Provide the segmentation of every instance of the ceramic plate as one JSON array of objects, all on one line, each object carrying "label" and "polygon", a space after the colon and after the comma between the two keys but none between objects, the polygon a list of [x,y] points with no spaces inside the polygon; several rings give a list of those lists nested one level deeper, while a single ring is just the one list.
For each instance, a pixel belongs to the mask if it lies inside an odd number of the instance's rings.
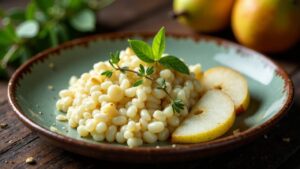
[{"label": "ceramic plate", "polygon": [[[247,78],[251,95],[251,101],[249,109],[244,113],[238,116],[234,125],[230,131],[222,137],[209,142],[194,144],[178,144],[175,146],[167,142],[159,143],[159,149],[154,145],[147,145],[136,148],[129,148],[125,145],[100,142],[96,142],[88,138],[80,138],[75,130],[70,128],[64,123],[55,121],[55,116],[59,113],[55,107],[55,103],[58,98],[58,91],[67,87],[70,76],[75,75],[79,75],[91,69],[94,63],[103,60],[107,60],[108,53],[112,51],[125,49],[128,45],[127,38],[141,38],[145,40],[152,38],[153,34],[143,34],[121,33],[119,34],[111,34],[89,37],[68,42],[56,48],[50,49],[40,53],[19,68],[12,77],[9,83],[8,93],[10,103],[19,119],[27,126],[38,133],[42,137],[56,145],[64,149],[84,155],[101,159],[120,161],[143,162],[182,160],[186,160],[193,159],[225,151],[246,143],[264,132],[278,121],[286,112],[292,103],[293,93],[292,83],[285,71],[266,57],[261,54],[254,51],[230,42],[216,38],[204,36],[190,36],[170,34],[166,37],[167,45],[166,51],[184,59],[189,64],[201,63],[204,70],[216,66],[225,66],[230,67],[240,72]],[[49,128],[54,125],[59,131],[53,133]],[[233,135],[232,130],[239,129],[240,133]],[[50,68],[53,63],[54,68]],[[52,86],[53,90],[48,89]]]}]

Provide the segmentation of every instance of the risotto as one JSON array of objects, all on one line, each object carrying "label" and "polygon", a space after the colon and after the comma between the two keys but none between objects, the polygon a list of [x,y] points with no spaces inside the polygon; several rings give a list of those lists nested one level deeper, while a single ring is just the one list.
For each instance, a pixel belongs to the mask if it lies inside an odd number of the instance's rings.
[{"label": "risotto", "polygon": [[[143,78],[143,83],[136,85],[140,77],[135,73],[129,72],[115,71],[107,77],[102,75],[107,71],[111,69],[111,64],[107,61],[96,63],[88,73],[84,73],[79,77],[71,76],[69,83],[69,87],[59,92],[59,99],[56,104],[57,109],[66,114],[57,115],[56,119],[60,121],[67,121],[69,126],[77,130],[78,134],[82,137],[86,137],[90,136],[96,141],[103,141],[110,142],[125,143],[130,147],[135,147],[144,144],[149,144],[158,142],[168,140],[171,134],[179,125],[183,119],[187,116],[189,111],[199,99],[203,90],[199,80],[202,75],[200,64],[189,66],[190,74],[188,75],[163,67],[159,64],[142,62],[130,48],[125,49],[119,53],[119,65],[128,69],[138,71],[142,66],[146,68],[152,67],[151,79]],[[182,100],[183,106],[179,113],[175,111],[171,104],[170,98]],[[167,93],[157,87],[156,83],[163,80],[165,83]]]}]

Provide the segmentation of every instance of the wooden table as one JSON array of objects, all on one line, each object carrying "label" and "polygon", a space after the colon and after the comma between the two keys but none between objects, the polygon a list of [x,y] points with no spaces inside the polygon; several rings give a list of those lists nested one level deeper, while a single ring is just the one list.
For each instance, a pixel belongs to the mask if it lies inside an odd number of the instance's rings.
[{"label": "wooden table", "polygon": [[[34,133],[28,129],[17,119],[9,105],[7,99],[7,81],[0,81],[0,123],[5,123],[9,125],[5,128],[0,130],[0,168],[85,168],[120,168],[124,167],[137,168],[169,167],[180,168],[202,168],[221,169],[232,168],[254,169],[300,168],[300,113],[300,58],[300,42],[296,47],[287,52],[271,57],[286,69],[292,78],[295,86],[296,92],[295,103],[289,112],[274,128],[264,135],[249,144],[232,151],[211,157],[183,163],[159,164],[144,165],[119,163],[113,163],[91,159],[65,151],[50,145],[43,141]],[[99,32],[126,31],[157,31],[163,24],[169,32],[179,32],[189,34],[194,34],[190,29],[179,24],[170,18],[169,13],[171,10],[171,1],[153,0],[121,0],[99,13]],[[6,9],[13,6],[24,6],[26,1],[0,1],[0,5]],[[213,35],[235,41],[230,29]],[[36,161],[36,165],[30,165],[25,163],[25,159],[30,156],[34,157]]]}]

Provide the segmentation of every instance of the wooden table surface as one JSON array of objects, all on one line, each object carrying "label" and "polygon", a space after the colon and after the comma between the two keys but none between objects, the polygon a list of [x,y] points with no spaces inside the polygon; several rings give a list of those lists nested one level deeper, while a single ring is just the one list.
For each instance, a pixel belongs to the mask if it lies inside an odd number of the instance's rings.
[{"label": "wooden table surface", "polygon": [[[91,159],[62,150],[47,143],[42,140],[34,133],[28,129],[17,119],[7,101],[7,81],[0,81],[0,123],[5,123],[9,125],[5,128],[0,130],[0,168],[94,168],[98,168],[102,167],[107,168],[142,168],[165,167],[184,168],[188,169],[193,168],[225,169],[229,168],[244,169],[271,169],[300,168],[300,113],[300,42],[296,47],[284,53],[271,56],[274,60],[285,68],[288,72],[293,80],[295,87],[295,102],[288,114],[272,129],[267,133],[249,144],[234,150],[218,155],[193,161],[180,163],[162,164],[153,164],[145,165],[109,162]],[[99,20],[98,33],[118,31],[133,31],[137,32],[144,31],[156,31],[163,25],[166,27],[168,32],[178,32],[188,34],[195,34],[192,30],[179,24],[170,18],[169,13],[172,7],[170,0],[142,0],[119,0],[111,6],[99,13]],[[13,6],[24,6],[25,0],[16,0],[14,1],[0,0],[0,7],[7,9]],[[230,29],[213,35],[235,41]],[[31,165],[25,163],[26,158],[31,156],[35,158],[37,164]]]}]

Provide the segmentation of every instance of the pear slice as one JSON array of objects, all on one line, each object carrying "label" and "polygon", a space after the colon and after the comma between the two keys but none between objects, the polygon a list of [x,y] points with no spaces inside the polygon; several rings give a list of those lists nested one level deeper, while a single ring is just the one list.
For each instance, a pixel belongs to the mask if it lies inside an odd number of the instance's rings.
[{"label": "pear slice", "polygon": [[193,108],[191,112],[188,116],[172,134],[172,142],[179,143],[195,143],[209,141],[214,139],[222,135],[231,128],[234,122],[235,118],[235,111],[234,104],[232,100],[228,95],[221,91],[213,89],[206,92],[201,98],[198,102]]},{"label": "pear slice", "polygon": [[241,74],[236,71],[229,68],[223,67],[213,67],[215,68],[208,69],[204,74],[202,80],[203,85],[206,90],[213,89],[219,89],[230,96],[234,103],[237,114],[238,114],[245,111],[248,107],[250,100],[250,94],[248,89],[248,85],[246,80]]}]

